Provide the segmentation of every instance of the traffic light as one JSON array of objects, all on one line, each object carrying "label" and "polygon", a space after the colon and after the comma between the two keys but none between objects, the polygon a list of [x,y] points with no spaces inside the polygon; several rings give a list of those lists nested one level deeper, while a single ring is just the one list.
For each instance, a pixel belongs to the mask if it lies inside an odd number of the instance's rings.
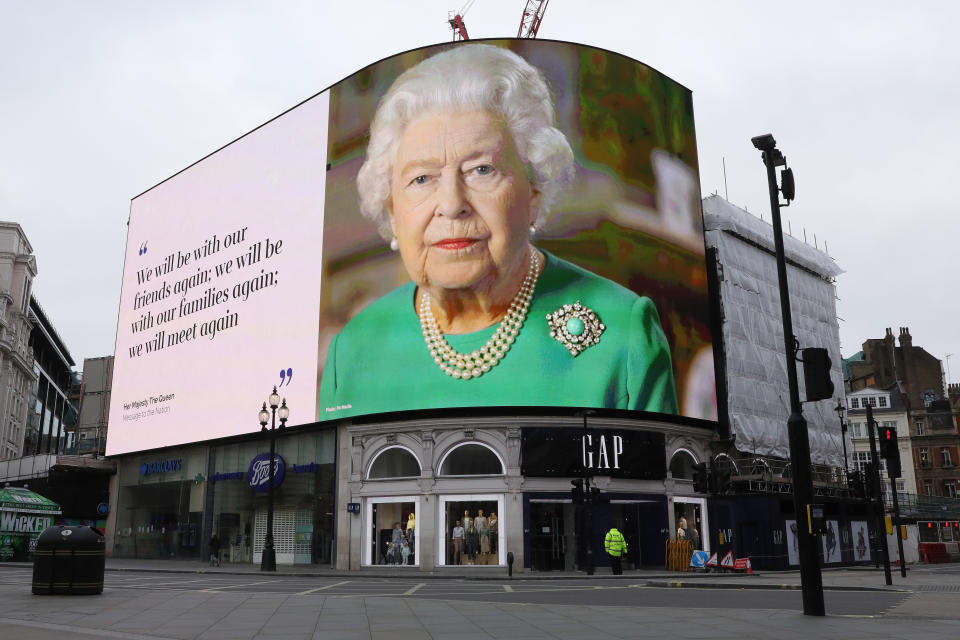
[{"label": "traffic light", "polygon": [[585,504],[584,480],[580,478],[570,481],[573,486],[572,491],[572,499],[574,504]]},{"label": "traffic light", "polygon": [[713,473],[713,477],[714,483],[713,492],[719,494],[723,494],[727,493],[731,485],[731,472],[725,468],[714,468]]},{"label": "traffic light", "polygon": [[807,348],[802,350],[802,358],[807,401],[814,401],[832,398],[834,393],[834,385],[830,375],[832,363],[825,348]]},{"label": "traffic light", "polygon": [[847,484],[848,488],[852,491],[854,496],[861,499],[865,499],[866,495],[863,477],[860,471],[851,471],[848,477]]},{"label": "traffic light", "polygon": [[879,429],[879,444],[880,454],[884,459],[888,459],[894,452],[899,453],[898,447],[897,432],[894,427],[884,426]]},{"label": "traffic light", "polygon": [[880,445],[880,454],[886,460],[887,472],[888,477],[893,478],[897,478],[902,475],[899,448],[896,428],[888,426],[880,427],[879,433]]},{"label": "traffic light", "polygon": [[693,483],[694,491],[698,493],[709,493],[710,489],[709,474],[706,463],[700,463],[693,464]]}]

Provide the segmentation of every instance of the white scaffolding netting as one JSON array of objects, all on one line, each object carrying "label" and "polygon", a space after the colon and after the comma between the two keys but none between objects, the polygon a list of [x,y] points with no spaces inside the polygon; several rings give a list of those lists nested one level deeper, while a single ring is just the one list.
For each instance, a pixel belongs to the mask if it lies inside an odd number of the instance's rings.
[{"label": "white scaffolding netting", "polygon": [[[736,447],[741,452],[789,458],[787,423],[790,411],[785,351],[772,226],[717,196],[711,196],[702,201],[707,245],[717,249],[722,319],[722,336],[725,353],[729,423]],[[832,377],[837,399],[843,395],[840,347],[833,278],[843,272],[826,253],[786,235],[784,239],[793,328],[801,348],[816,347],[827,348],[832,364]],[[843,466],[843,458],[840,426],[834,399],[803,403],[803,413],[808,424],[811,458],[814,463]],[[802,365],[797,369],[801,400],[805,397]]]}]

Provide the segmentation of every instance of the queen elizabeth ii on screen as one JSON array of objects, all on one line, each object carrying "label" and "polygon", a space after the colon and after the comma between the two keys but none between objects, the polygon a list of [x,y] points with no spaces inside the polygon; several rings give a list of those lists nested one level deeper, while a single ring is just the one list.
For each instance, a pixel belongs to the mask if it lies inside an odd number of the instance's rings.
[{"label": "queen elizabeth ii on screen", "polygon": [[430,57],[399,76],[381,100],[372,123],[366,158],[357,179],[361,211],[398,253],[411,280],[377,300],[353,318],[331,342],[321,383],[320,420],[350,415],[428,408],[491,406],[575,406],[677,413],[677,404],[670,352],[656,309],[651,300],[533,246],[530,233],[547,218],[556,194],[573,173],[573,152],[564,134],[556,128],[553,101],[542,73],[507,48],[469,43]]}]

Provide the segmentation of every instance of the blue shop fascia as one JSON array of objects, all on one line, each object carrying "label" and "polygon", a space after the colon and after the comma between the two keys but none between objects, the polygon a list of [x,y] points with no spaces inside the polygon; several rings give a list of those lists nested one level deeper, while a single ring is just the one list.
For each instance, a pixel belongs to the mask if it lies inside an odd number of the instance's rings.
[{"label": "blue shop fascia", "polygon": [[[269,476],[269,440],[261,433],[167,448],[150,450],[115,457],[118,471],[111,485],[111,512],[107,525],[109,553],[118,558],[159,559],[205,559],[210,537],[216,532],[221,544],[221,563],[258,564],[266,528]],[[334,548],[336,433],[332,428],[309,425],[284,430],[277,435],[274,472],[274,541],[278,564],[331,564]]]}]

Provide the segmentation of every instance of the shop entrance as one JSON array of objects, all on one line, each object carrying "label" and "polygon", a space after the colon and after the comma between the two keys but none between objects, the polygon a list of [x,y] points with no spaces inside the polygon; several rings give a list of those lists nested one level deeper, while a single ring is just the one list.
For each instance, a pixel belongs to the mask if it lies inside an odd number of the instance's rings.
[{"label": "shop entrance", "polygon": [[695,549],[701,549],[708,552],[711,550],[709,536],[705,535],[709,530],[706,509],[706,500],[702,498],[674,497],[674,506],[673,537],[680,538],[678,530],[684,521],[692,538]]},{"label": "shop entrance", "polygon": [[570,570],[575,569],[576,562],[577,537],[576,533],[578,529],[573,504],[537,502],[531,500],[531,512],[530,535],[532,558],[532,568],[537,571]]}]

